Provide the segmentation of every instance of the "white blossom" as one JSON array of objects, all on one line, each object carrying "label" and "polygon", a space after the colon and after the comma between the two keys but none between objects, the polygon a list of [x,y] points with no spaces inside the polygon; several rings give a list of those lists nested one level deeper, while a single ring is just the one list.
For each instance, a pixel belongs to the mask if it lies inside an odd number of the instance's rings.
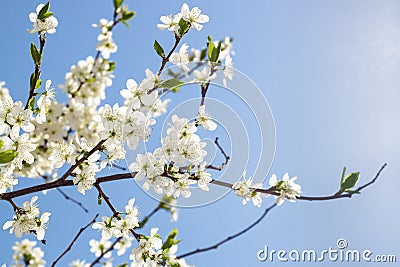
[{"label": "white blossom", "polygon": [[176,52],[172,53],[169,59],[170,62],[174,64],[179,66],[184,72],[189,72],[190,70],[190,68],[186,65],[189,63],[188,46],[185,42],[181,47],[178,52]]},{"label": "white blossom", "polygon": [[39,4],[36,9],[36,13],[33,12],[29,14],[29,18],[30,20],[33,24],[33,28],[27,32],[31,33],[36,33],[36,32],[42,35],[46,33],[53,34],[56,32],[56,28],[58,25],[58,20],[53,16],[51,16],[41,21],[38,17],[39,13],[44,6],[44,4]]},{"label": "white blossom", "polygon": [[54,89],[51,85],[51,80],[47,80],[46,82],[46,86],[45,90],[46,90],[39,98],[37,102],[37,104],[39,111],[36,117],[36,122],[40,124],[41,124],[47,121],[46,117],[47,117],[51,105],[53,100],[55,99],[55,94]]},{"label": "white blossom", "polygon": [[199,31],[201,30],[203,26],[199,24],[201,24],[205,23],[209,21],[209,17],[207,15],[201,14],[201,10],[197,7],[195,7],[190,10],[188,4],[184,3],[181,8],[181,14],[183,19],[191,24],[195,29]]},{"label": "white blossom", "polygon": [[243,202],[242,200],[243,205],[247,204],[251,199],[252,201],[254,206],[260,207],[262,203],[262,197],[265,195],[255,191],[255,189],[261,188],[263,184],[259,183],[253,183],[253,181],[251,177],[250,178],[246,180],[246,172],[244,172],[243,175],[243,180],[237,181],[237,182],[233,184],[232,188],[234,191],[236,195],[243,197]]},{"label": "white blossom", "polygon": [[115,43],[112,37],[112,33],[113,32],[109,31],[104,34],[103,33],[97,36],[99,37],[97,38],[99,42],[96,47],[96,50],[101,52],[103,58],[108,59],[109,59],[111,53],[113,53],[117,52],[118,48],[118,47]]},{"label": "white blossom", "polygon": [[280,192],[280,196],[275,196],[276,202],[278,206],[282,205],[285,199],[289,200],[290,202],[294,202],[301,193],[301,186],[295,183],[296,177],[289,178],[289,177],[288,173],[285,173],[281,181],[278,181],[277,177],[274,173],[271,177],[269,181],[269,185],[272,187],[276,187],[275,191]]},{"label": "white blossom", "polygon": [[[105,239],[101,239],[100,241],[94,240],[96,239],[91,239],[89,242],[90,247],[90,252],[92,252],[97,257],[98,257],[111,247],[112,243],[109,241]],[[107,259],[111,257],[112,253],[111,251],[110,251],[106,253],[102,256]]]},{"label": "white blossom", "polygon": [[179,29],[179,25],[178,24],[181,18],[181,14],[179,12],[179,14],[172,16],[173,15],[163,16],[160,17],[160,22],[161,20],[162,24],[157,24],[158,29],[163,30],[168,29],[168,31],[175,31]]},{"label": "white blossom", "polygon": [[217,125],[209,116],[205,109],[205,105],[201,105],[199,108],[198,115],[196,119],[203,127],[205,129],[210,131],[214,131],[217,127]]}]

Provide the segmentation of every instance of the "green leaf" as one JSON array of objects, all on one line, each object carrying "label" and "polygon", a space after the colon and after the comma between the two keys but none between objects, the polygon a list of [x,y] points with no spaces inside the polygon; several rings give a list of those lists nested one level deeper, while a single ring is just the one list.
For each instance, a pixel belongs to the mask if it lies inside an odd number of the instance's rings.
[{"label": "green leaf", "polygon": [[344,165],[341,178],[341,185],[344,181],[346,171],[346,167]]},{"label": "green leaf", "polygon": [[35,102],[35,97],[31,97],[28,102],[28,106],[33,112],[34,108]]},{"label": "green leaf", "polygon": [[39,79],[36,81],[35,89],[39,89],[41,87],[42,81],[43,80]]},{"label": "green leaf", "polygon": [[155,40],[153,45],[154,49],[159,56],[163,58],[165,58],[165,54],[164,50],[160,44],[159,44],[157,40]]},{"label": "green leaf", "polygon": [[213,62],[212,60],[215,47],[214,42],[213,44],[211,36],[208,36],[208,59],[212,62]]},{"label": "green leaf", "polygon": [[0,164],[3,164],[11,162],[18,154],[18,152],[14,150],[5,150],[7,151],[0,152]]},{"label": "green leaf", "polygon": [[124,263],[117,266],[118,267],[128,267],[129,266],[128,263]]},{"label": "green leaf", "polygon": [[122,20],[125,21],[132,19],[134,17],[135,13],[134,11],[125,11],[122,15]]},{"label": "green leaf", "polygon": [[126,21],[122,21],[122,22],[126,27],[130,28],[129,22],[128,24]]},{"label": "green leaf", "polygon": [[54,13],[52,12],[48,12],[44,14],[39,18],[39,19],[43,21],[44,21],[48,18],[54,15]]},{"label": "green leaf", "polygon": [[161,85],[161,87],[171,89],[175,92],[179,91],[179,87],[183,85],[184,83],[184,82],[176,78],[173,78],[163,82]]},{"label": "green leaf", "polygon": [[2,149],[4,142],[3,140],[0,140],[0,151]]},{"label": "green leaf", "polygon": [[109,69],[107,70],[111,72],[115,70],[116,62],[110,61],[108,63],[109,65]]},{"label": "green leaf", "polygon": [[42,59],[42,55],[41,55],[40,51],[39,51],[34,43],[31,43],[30,49],[30,53],[33,60],[36,65],[40,65]]},{"label": "green leaf", "polygon": [[34,89],[35,87],[35,73],[32,73],[30,77],[30,88]]},{"label": "green leaf", "polygon": [[122,5],[123,1],[124,0],[115,0],[113,1],[114,3],[114,8],[117,9]]},{"label": "green leaf", "polygon": [[351,173],[344,178],[341,184],[341,190],[342,192],[352,188],[355,186],[359,178],[360,172],[355,172]]},{"label": "green leaf", "polygon": [[178,34],[182,37],[190,28],[190,23],[189,23],[182,18],[181,18],[178,24],[179,26]]},{"label": "green leaf", "polygon": [[38,17],[38,19],[43,20],[44,20],[43,17],[49,10],[50,8],[50,2],[47,2],[42,8],[39,12]]},{"label": "green leaf", "polygon": [[176,228],[172,230],[166,239],[162,246],[162,250],[168,249],[172,246],[180,242],[181,241],[175,240],[175,239],[178,234],[178,230]]},{"label": "green leaf", "polygon": [[205,58],[207,54],[206,48],[205,50],[204,48],[201,52],[200,57],[200,61],[203,61]]}]

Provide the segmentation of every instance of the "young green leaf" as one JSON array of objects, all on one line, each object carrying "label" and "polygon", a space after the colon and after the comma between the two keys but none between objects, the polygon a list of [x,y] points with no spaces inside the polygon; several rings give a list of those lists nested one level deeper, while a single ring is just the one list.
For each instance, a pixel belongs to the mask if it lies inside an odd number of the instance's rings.
[{"label": "young green leaf", "polygon": [[135,13],[134,11],[126,11],[124,12],[123,12],[122,16],[122,20],[125,21],[132,19],[134,17]]},{"label": "young green leaf", "polygon": [[341,178],[341,185],[343,183],[345,176],[346,171],[346,167],[344,165]]},{"label": "young green leaf", "polygon": [[199,60],[202,61],[204,60],[207,54],[207,53],[206,49],[202,49],[201,52]]},{"label": "young green leaf", "polygon": [[39,19],[43,21],[44,21],[48,18],[54,15],[54,13],[52,12],[48,12],[44,14],[39,18]]},{"label": "young green leaf", "polygon": [[30,77],[30,88],[34,89],[36,85],[35,82],[35,73],[32,73]]},{"label": "young green leaf", "polygon": [[0,151],[2,149],[4,142],[3,140],[0,140]]},{"label": "young green leaf", "polygon": [[18,152],[14,150],[5,150],[7,151],[0,152],[0,164],[3,164],[11,162],[18,154]]},{"label": "young green leaf", "polygon": [[123,1],[124,0],[115,0],[113,1],[114,3],[114,8],[117,9],[122,5]]},{"label": "young green leaf", "polygon": [[165,54],[164,50],[160,44],[159,44],[157,40],[155,40],[153,45],[154,49],[159,56],[163,58],[165,58]]},{"label": "young green leaf", "polygon": [[175,92],[179,91],[179,87],[183,85],[184,83],[184,82],[176,78],[173,78],[163,82],[161,85],[162,88],[166,88],[171,89]]},{"label": "young green leaf", "polygon": [[42,83],[42,81],[43,80],[39,79],[36,81],[35,90],[36,90],[40,88]]},{"label": "young green leaf", "polygon": [[31,43],[30,49],[30,53],[33,60],[36,65],[40,65],[42,59],[42,55],[41,55],[40,51],[39,51],[34,43]]},{"label": "young green leaf", "polygon": [[28,106],[33,112],[34,108],[35,102],[35,97],[33,97],[29,99],[28,104]]},{"label": "young green leaf", "polygon": [[42,17],[47,13],[48,13],[48,12],[50,8],[50,2],[47,2],[42,8],[39,12],[38,17],[39,20],[44,20],[46,19]]},{"label": "young green leaf", "polygon": [[186,21],[182,18],[181,18],[178,24],[179,26],[178,34],[182,37],[190,28],[190,23]]},{"label": "young green leaf", "polygon": [[353,172],[355,173],[351,173],[344,178],[341,184],[341,190],[342,192],[352,188],[355,186],[359,178],[359,172]]},{"label": "young green leaf", "polygon": [[168,249],[172,246],[179,243],[181,241],[175,239],[178,233],[177,229],[176,228],[172,230],[166,239],[162,246],[162,250]]}]

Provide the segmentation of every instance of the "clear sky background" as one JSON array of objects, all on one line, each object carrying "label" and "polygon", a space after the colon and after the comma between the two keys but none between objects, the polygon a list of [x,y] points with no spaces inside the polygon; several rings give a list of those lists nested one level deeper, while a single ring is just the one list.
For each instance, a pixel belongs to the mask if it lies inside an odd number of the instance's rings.
[{"label": "clear sky background", "polygon": [[[369,249],[378,254],[395,254],[400,261],[398,221],[400,204],[397,198],[399,185],[400,113],[400,2],[387,0],[343,1],[275,1],[255,0],[250,1],[188,1],[190,6],[199,6],[211,19],[201,32],[192,31],[186,41],[192,47],[203,47],[208,34],[219,40],[227,35],[234,37],[235,67],[250,77],[261,89],[270,105],[276,124],[276,154],[270,173],[297,175],[305,195],[327,195],[337,191],[342,167],[347,166],[349,171],[360,171],[362,184],[372,178],[384,162],[389,164],[377,183],[351,199],[312,203],[287,203],[271,212],[266,219],[249,233],[215,250],[187,258],[187,262],[199,266],[280,266],[286,263],[258,262],[256,253],[266,245],[271,249],[313,249],[319,251],[336,246],[336,239],[346,238],[350,249]],[[98,29],[91,29],[91,24],[112,16],[112,0],[84,1],[71,0],[52,2],[52,9],[59,21],[57,33],[49,37],[45,48],[42,79],[52,79],[55,85],[63,84],[65,72],[80,59],[94,54]],[[143,79],[145,68],[158,69],[159,59],[151,47],[155,38],[170,48],[172,37],[156,29],[160,15],[179,12],[183,1],[128,1],[129,6],[138,12],[130,28],[118,27],[114,35],[120,51],[111,58],[117,62],[114,84],[108,91],[108,102],[121,102],[118,92],[124,87],[127,78]],[[181,253],[209,245],[236,232],[254,221],[273,200],[268,198],[261,208],[242,206],[241,200],[232,193],[211,205],[194,209],[181,209],[178,223],[170,224],[168,214],[160,212],[148,226],[159,226],[162,237],[176,226],[183,240],[178,248]],[[35,36],[25,32],[31,25],[27,16],[40,1],[7,1],[0,11],[1,29],[0,54],[1,58],[0,79],[5,81],[15,99],[27,101],[29,75],[34,70],[29,54],[29,43],[37,41]],[[46,254],[45,258],[50,264],[68,244],[80,227],[89,222],[96,212],[109,216],[108,209],[96,207],[97,195],[94,189],[84,199],[72,187],[65,191],[81,200],[92,210],[87,214],[55,192],[40,197],[41,210],[52,212],[51,223],[47,235],[48,245],[42,247]],[[156,204],[134,182],[111,183],[104,188],[121,209],[129,198],[135,197],[142,214],[148,213]],[[59,265],[64,266],[76,258],[94,259],[89,250],[88,239],[100,237],[95,231],[87,231]],[[17,239],[4,231],[0,231],[0,262],[11,263],[11,246]],[[11,206],[0,201],[0,225],[11,218]],[[339,266],[347,264],[324,262],[315,266]],[[309,266],[313,263],[290,263],[291,266]],[[29,197],[17,199],[17,204],[26,201]],[[374,266],[396,265],[370,263]]]}]

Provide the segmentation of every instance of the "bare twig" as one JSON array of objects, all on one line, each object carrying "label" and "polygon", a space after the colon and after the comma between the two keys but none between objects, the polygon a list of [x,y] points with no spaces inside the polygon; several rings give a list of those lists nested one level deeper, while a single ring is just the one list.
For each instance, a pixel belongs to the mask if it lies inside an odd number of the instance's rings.
[{"label": "bare twig", "polygon": [[71,197],[64,192],[59,188],[56,188],[56,189],[65,199],[74,203],[80,207],[87,213],[89,212],[87,208],[80,202]]},{"label": "bare twig", "polygon": [[72,247],[81,234],[91,225],[96,222],[96,220],[99,214],[96,214],[96,215],[88,224],[81,228],[80,229],[72,241],[69,245],[60,255],[52,264],[51,267],[54,267],[57,263],[67,252],[71,250]]},{"label": "bare twig", "polygon": [[216,249],[220,246],[244,234],[253,228],[262,221],[265,217],[276,205],[277,204],[274,204],[265,209],[265,210],[261,216],[255,221],[247,227],[242,230],[241,231],[222,240],[210,246],[202,248],[198,248],[194,250],[178,256],[178,258],[182,258],[190,256],[195,254],[202,253],[207,251]]},{"label": "bare twig", "polygon": [[113,217],[117,218],[121,218],[120,215],[120,214],[114,207],[110,201],[109,197],[107,196],[101,188],[99,184],[95,185],[95,186],[99,193],[99,198],[100,198],[104,199],[106,203],[113,213]]},{"label": "bare twig", "polygon": [[222,154],[225,158],[225,162],[220,165],[222,166],[214,166],[210,164],[206,168],[220,171],[227,166],[230,159],[230,158],[226,153],[219,143],[218,141],[219,139],[217,136],[214,142],[215,144],[219,149]]}]

